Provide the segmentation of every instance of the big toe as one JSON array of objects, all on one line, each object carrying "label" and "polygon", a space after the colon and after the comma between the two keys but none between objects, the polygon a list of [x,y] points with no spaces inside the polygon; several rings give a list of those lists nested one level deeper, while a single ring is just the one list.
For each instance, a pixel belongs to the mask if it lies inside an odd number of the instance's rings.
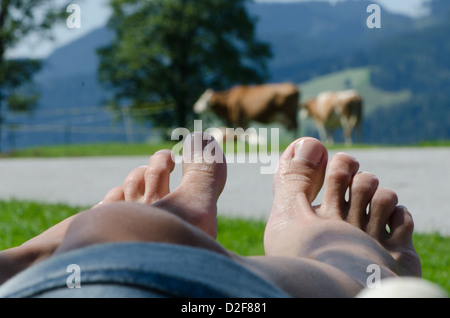
[{"label": "big toe", "polygon": [[274,205],[284,203],[295,206],[299,209],[304,209],[305,205],[310,208],[313,201],[321,189],[323,182],[327,163],[328,155],[327,150],[321,142],[313,138],[301,138],[290,145],[282,155],[276,172],[274,178]]},{"label": "big toe", "polygon": [[211,135],[204,133],[192,133],[185,141],[183,149],[183,177],[180,189],[190,188],[184,191],[196,196],[200,199],[207,199],[215,204],[224,188],[227,175],[227,168],[224,154],[219,144]]},{"label": "big toe", "polygon": [[281,157],[274,178],[274,200],[272,210],[264,234],[264,246],[267,255],[292,255],[293,252],[286,242],[294,242],[299,241],[295,238],[299,233],[299,225],[304,224],[314,219],[315,215],[311,205],[313,201],[319,192],[323,183],[328,158],[328,154],[324,145],[314,138],[302,138],[290,144]]},{"label": "big toe", "polygon": [[179,216],[186,221],[199,228],[214,238],[217,233],[217,201],[225,186],[227,171],[225,157],[221,148],[217,141],[210,135],[203,133],[194,133],[187,136],[183,148],[183,175],[181,183],[174,191],[155,203],[155,206],[167,209]]},{"label": "big toe", "polygon": [[301,138],[290,144],[281,157],[274,178],[273,190],[274,194],[274,200],[272,209],[269,220],[266,227],[265,237],[266,242],[272,240],[273,233],[283,233],[287,224],[297,224],[308,219],[308,216],[314,215],[311,204],[319,192],[323,183],[327,162],[328,154],[323,144],[315,138]]}]

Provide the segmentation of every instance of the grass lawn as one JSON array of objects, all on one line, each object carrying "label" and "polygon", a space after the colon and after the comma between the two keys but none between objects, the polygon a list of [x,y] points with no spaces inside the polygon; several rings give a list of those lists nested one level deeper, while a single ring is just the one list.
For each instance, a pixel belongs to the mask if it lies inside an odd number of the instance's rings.
[{"label": "grass lawn", "polygon": [[[181,150],[177,142],[159,142],[150,144],[144,143],[137,144],[119,143],[93,144],[59,145],[53,146],[42,146],[16,150],[9,153],[0,153],[0,158],[42,158],[65,157],[124,156],[144,156],[151,155],[162,149],[174,149],[174,146],[177,145],[177,150]],[[392,145],[388,146],[384,145],[362,144],[354,144],[350,146],[343,144],[327,145],[327,150],[335,150],[346,151],[346,149],[367,149],[382,148],[405,147],[412,147],[410,146]],[[232,145],[224,144],[223,146],[225,153],[230,153],[235,154],[243,151],[248,152],[258,152],[258,146],[250,146],[240,143]],[[450,141],[436,141],[432,142],[425,142],[415,145],[415,147],[450,147]],[[290,142],[283,141],[279,144],[278,149],[272,149],[280,153],[286,149]],[[267,151],[271,152],[272,150],[270,145],[267,145]]]},{"label": "grass lawn", "polygon": [[3,154],[3,157],[11,157],[15,158],[26,157],[47,158],[56,157],[74,157],[97,156],[122,156],[145,155],[150,155],[161,149],[171,149],[177,143],[173,142],[162,142],[160,143],[138,143],[134,144],[130,143],[112,143],[90,144],[59,145],[51,146],[40,146],[17,150],[7,154]]},{"label": "grass lawn", "polygon": [[[62,205],[20,201],[10,200],[12,201],[0,201],[0,250],[19,245],[67,217],[87,208]],[[422,260],[423,272],[423,277],[438,284],[450,293],[450,237],[444,237],[437,234],[414,234],[414,244]],[[265,225],[264,221],[247,220],[219,217],[218,241],[227,248],[241,255],[262,255],[264,251],[262,242]]]}]

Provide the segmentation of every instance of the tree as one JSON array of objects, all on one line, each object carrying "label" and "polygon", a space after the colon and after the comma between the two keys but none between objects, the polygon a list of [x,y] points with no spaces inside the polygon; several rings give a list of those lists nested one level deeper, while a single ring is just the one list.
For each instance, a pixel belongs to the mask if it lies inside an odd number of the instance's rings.
[{"label": "tree", "polygon": [[55,5],[55,1],[27,0],[1,0],[0,5],[0,147],[1,145],[1,139],[2,125],[4,121],[4,116],[7,111],[18,112],[27,112],[32,110],[35,106],[38,99],[38,94],[27,87],[31,82],[33,74],[40,69],[41,64],[39,60],[27,59],[6,59],[6,51],[15,47],[18,43],[29,35],[38,33],[51,39],[51,34],[50,30],[55,22],[66,16],[66,6],[60,7]]},{"label": "tree", "polygon": [[206,88],[222,89],[238,83],[260,83],[268,78],[266,62],[271,55],[270,46],[255,39],[255,19],[249,16],[246,9],[247,0],[109,0],[113,13],[108,23],[108,27],[115,31],[115,39],[110,45],[99,50],[100,59],[99,78],[102,83],[113,91],[111,103],[117,111],[124,108],[128,111],[145,110],[153,112],[152,121],[161,127],[169,127],[175,124],[179,127],[186,127],[187,120],[192,114],[192,107],[195,101]]}]

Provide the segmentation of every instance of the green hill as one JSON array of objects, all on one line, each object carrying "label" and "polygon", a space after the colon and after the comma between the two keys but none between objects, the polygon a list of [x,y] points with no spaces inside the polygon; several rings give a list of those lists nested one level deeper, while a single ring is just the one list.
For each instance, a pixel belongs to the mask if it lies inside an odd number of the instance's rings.
[{"label": "green hill", "polygon": [[[337,91],[349,89],[356,89],[362,96],[364,100],[364,108],[363,112],[364,116],[363,129],[363,141],[371,143],[379,143],[380,137],[370,138],[377,134],[369,130],[373,129],[372,119],[372,115],[380,112],[387,111],[392,108],[401,107],[397,105],[405,105],[412,99],[412,94],[410,90],[394,91],[386,91],[378,88],[373,85],[370,80],[371,76],[371,67],[361,67],[359,68],[352,68],[322,76],[317,77],[309,81],[304,82],[299,85],[302,95],[301,101],[303,102],[310,98],[316,97],[320,92],[327,91]],[[317,136],[317,131],[313,122],[310,118],[301,122],[302,135]],[[335,131],[335,138],[338,142],[342,141],[342,131]],[[383,130],[390,131],[389,126]],[[383,122],[378,125],[383,125]]]},{"label": "green hill", "polygon": [[316,96],[321,92],[326,91],[338,91],[353,88],[358,90],[364,99],[364,112],[365,116],[369,116],[374,111],[381,108],[388,108],[398,104],[407,102],[411,98],[412,94],[409,90],[405,90],[393,92],[380,89],[371,84],[370,79],[371,71],[370,67],[362,67],[360,68],[354,68],[341,71],[318,77],[312,80],[301,83],[300,87],[302,94],[302,101],[305,101]]}]

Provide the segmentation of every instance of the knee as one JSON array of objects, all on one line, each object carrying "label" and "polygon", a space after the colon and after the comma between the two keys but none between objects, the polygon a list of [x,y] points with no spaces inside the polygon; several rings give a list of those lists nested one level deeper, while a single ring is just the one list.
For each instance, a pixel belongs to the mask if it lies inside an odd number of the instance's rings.
[{"label": "knee", "polygon": [[55,253],[60,253],[90,245],[111,242],[140,241],[168,241],[173,240],[181,235],[184,230],[185,226],[183,221],[174,215],[162,210],[148,205],[126,202],[117,202],[100,206],[93,209],[82,212],[75,216],[65,234],[61,244]]},{"label": "knee", "polygon": [[68,228],[63,240],[61,244],[55,253],[60,253],[96,244],[119,242],[155,242],[188,245],[192,246],[205,247],[209,249],[216,249],[215,241],[209,238],[205,233],[193,226],[187,223],[177,216],[167,211],[147,205],[127,202],[117,202],[103,205],[87,211],[82,212],[76,216]]}]

